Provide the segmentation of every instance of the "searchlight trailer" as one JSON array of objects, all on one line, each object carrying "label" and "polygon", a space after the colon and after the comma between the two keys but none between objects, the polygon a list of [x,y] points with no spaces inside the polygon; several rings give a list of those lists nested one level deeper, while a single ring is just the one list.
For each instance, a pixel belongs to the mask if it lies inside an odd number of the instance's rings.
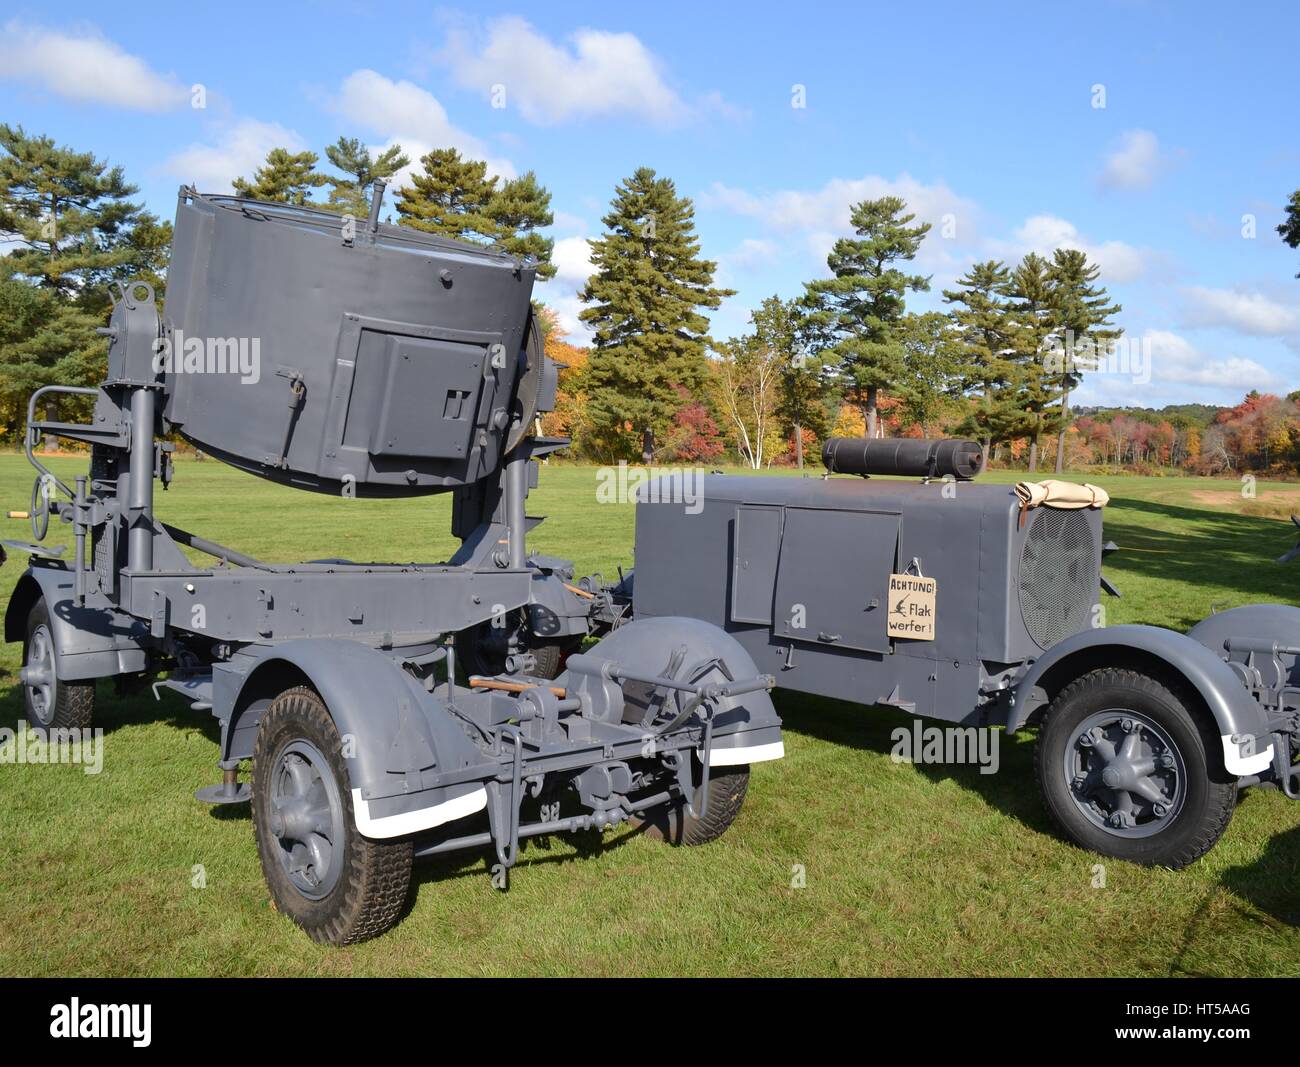
[{"label": "searchlight trailer", "polygon": [[[153,678],[219,720],[221,784],[198,791],[199,799],[218,804],[249,801],[262,868],[275,904],[316,940],[339,945],[378,935],[399,918],[416,857],[460,849],[493,848],[495,882],[503,888],[525,838],[644,821],[674,843],[701,844],[722,835],[741,808],[751,763],[783,754],[769,677],[722,629],[688,617],[623,621],[606,592],[574,581],[571,564],[527,551],[525,501],[540,457],[568,443],[534,434],[537,415],[553,406],[557,368],[545,357],[530,303],[535,263],[378,222],[382,185],[360,225],[328,212],[180,190],[165,310],[160,316],[149,284],[117,288],[108,335],[108,377],[98,389],[45,386],[30,398],[26,454],[38,470],[29,514],[39,543],[52,517],[71,526],[74,558],[9,541],[33,554],[6,610],[5,639],[24,643],[22,678],[27,721],[41,730],[90,727],[98,678]],[[263,562],[159,520],[153,490],[172,481],[171,432],[234,467],[304,490],[362,497],[453,493],[453,529],[462,546],[447,563]],[[34,450],[45,433],[90,445],[90,471],[67,485],[41,463]],[[59,395],[94,398],[88,424],[35,417]],[[580,642],[598,624],[608,635],[582,653]],[[459,822],[487,809],[486,831]],[[214,559],[209,567],[192,564],[183,546]],[[251,786],[237,778],[244,760],[252,760]],[[455,659],[473,677],[455,684]],[[288,512],[263,521],[291,524]]]}]

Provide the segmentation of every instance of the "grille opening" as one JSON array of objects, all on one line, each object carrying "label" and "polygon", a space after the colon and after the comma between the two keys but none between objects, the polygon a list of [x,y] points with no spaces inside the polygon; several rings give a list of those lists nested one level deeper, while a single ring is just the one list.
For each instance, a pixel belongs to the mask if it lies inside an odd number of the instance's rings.
[{"label": "grille opening", "polygon": [[1085,510],[1068,510],[1042,507],[1035,510],[1022,550],[1019,589],[1023,621],[1031,638],[1044,650],[1087,627],[1096,592],[1095,541],[1091,523]]}]

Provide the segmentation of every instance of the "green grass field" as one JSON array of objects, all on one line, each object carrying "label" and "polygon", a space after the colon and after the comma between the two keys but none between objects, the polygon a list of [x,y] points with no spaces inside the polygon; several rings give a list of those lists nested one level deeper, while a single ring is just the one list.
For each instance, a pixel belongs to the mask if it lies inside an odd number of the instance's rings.
[{"label": "green grass field", "polygon": [[[526,844],[508,895],[490,887],[487,853],[454,855],[419,864],[409,915],[386,937],[342,951],[316,946],[269,906],[246,808],[212,810],[192,799],[193,789],[217,781],[215,722],[172,695],[118,699],[103,685],[98,723],[106,729],[104,773],[89,776],[75,766],[0,766],[0,973],[8,975],[1274,975],[1297,973],[1300,942],[1300,809],[1275,792],[1248,792],[1216,850],[1180,873],[1107,862],[1104,888],[1094,888],[1096,858],[1053,836],[1035,794],[1028,737],[1003,743],[999,774],[981,775],[976,767],[915,767],[890,760],[890,732],[907,719],[879,710],[778,694],[788,757],[755,768],[746,805],[734,828],[710,847],[676,850],[627,830]],[[1300,568],[1270,562],[1294,541],[1284,515],[1300,509],[1300,486],[1260,484],[1256,499],[1242,500],[1240,482],[1177,478],[1097,478],[1112,494],[1106,533],[1124,549],[1106,567],[1124,598],[1107,602],[1109,620],[1187,627],[1216,607],[1266,600],[1300,604]],[[212,462],[179,461],[174,488],[158,497],[160,517],[263,558],[438,559],[450,554],[449,500],[349,501],[280,489]],[[549,517],[533,538],[538,549],[575,560],[582,574],[631,565],[633,508],[596,504],[594,468],[545,468],[529,511]],[[20,456],[0,456],[0,509],[26,508],[32,473]],[[20,713],[17,646],[0,651],[0,726],[13,728]],[[0,574],[6,600],[25,563],[15,551]],[[8,538],[29,539],[27,522],[0,520]],[[84,462],[69,458],[53,464],[61,474],[84,470]],[[804,888],[791,888],[796,864],[806,872]]]}]

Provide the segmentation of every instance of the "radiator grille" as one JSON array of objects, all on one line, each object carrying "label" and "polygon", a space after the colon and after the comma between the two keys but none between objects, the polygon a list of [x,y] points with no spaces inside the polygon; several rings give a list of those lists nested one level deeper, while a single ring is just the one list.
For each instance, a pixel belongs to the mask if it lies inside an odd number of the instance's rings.
[{"label": "radiator grille", "polygon": [[1095,599],[1098,577],[1095,564],[1096,548],[1092,525],[1086,511],[1043,507],[1035,509],[1023,547],[1020,572],[1020,604],[1025,627],[1032,639],[1045,649],[1088,626],[1088,616]]}]

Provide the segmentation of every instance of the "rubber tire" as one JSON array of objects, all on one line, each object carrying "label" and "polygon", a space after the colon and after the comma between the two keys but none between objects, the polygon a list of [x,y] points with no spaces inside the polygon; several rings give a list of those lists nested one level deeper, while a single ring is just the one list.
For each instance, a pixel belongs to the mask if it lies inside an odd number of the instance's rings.
[{"label": "rubber tire", "polygon": [[[300,685],[276,696],[262,719],[255,742],[252,769],[252,807],[254,834],[265,879],[276,907],[296,923],[315,941],[339,947],[379,936],[393,926],[400,917],[409,894],[413,862],[413,846],[411,840],[379,841],[365,838],[356,830],[351,789],[337,729],[322,699],[311,689]],[[339,881],[326,897],[313,901],[299,893],[287,877],[276,854],[279,844],[269,829],[270,780],[281,749],[298,738],[309,740],[326,758],[339,788],[344,824],[344,865]]]},{"label": "rubber tire", "polygon": [[644,826],[647,836],[678,846],[695,846],[709,843],[721,837],[738,817],[748,789],[750,768],[746,766],[715,768],[710,772],[710,784],[707,808],[697,817],[691,817],[684,802],[671,803],[647,814],[640,824]]},{"label": "rubber tire", "polygon": [[[34,710],[29,687],[23,686],[24,717],[33,728],[42,730],[53,729],[89,729],[92,723],[96,702],[95,680],[70,682],[55,678],[54,712],[50,722],[41,722]],[[23,647],[22,664],[27,665],[30,641],[37,627],[43,625],[53,635],[47,603],[42,595],[29,611]]]},{"label": "rubber tire", "polygon": [[[1218,755],[1218,738],[1190,708],[1195,707],[1187,697],[1149,676],[1130,670],[1103,667],[1083,675],[1064,688],[1050,705],[1042,721],[1035,752],[1035,773],[1047,811],[1064,835],[1082,847],[1107,856],[1148,866],[1183,868],[1207,853],[1222,835],[1232,817],[1237,797],[1237,779],[1226,772]],[[1063,771],[1065,747],[1073,730],[1092,713],[1118,707],[1141,713],[1155,721],[1178,747],[1187,775],[1184,806],[1165,831],[1143,838],[1127,839],[1106,833],[1077,810]]]}]

